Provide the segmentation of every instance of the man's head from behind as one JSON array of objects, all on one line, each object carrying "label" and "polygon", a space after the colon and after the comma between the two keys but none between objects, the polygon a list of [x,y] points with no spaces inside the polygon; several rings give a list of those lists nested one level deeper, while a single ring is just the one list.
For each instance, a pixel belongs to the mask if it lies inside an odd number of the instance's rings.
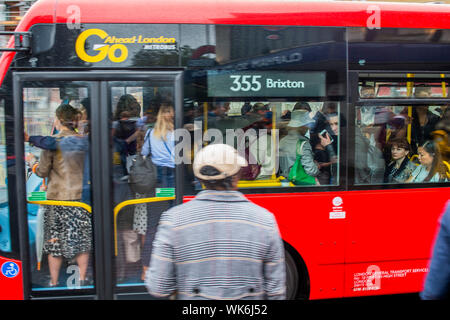
[{"label": "man's head from behind", "polygon": [[239,179],[239,173],[241,168],[247,166],[247,161],[242,157],[238,153],[233,147],[225,144],[211,144],[201,149],[194,158],[193,167],[194,174],[207,189],[218,190],[236,190]]}]

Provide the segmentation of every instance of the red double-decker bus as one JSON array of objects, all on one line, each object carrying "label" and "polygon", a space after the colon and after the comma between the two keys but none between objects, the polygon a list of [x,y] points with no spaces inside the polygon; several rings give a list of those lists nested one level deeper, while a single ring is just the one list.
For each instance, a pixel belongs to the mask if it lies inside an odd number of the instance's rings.
[{"label": "red double-decker bus", "polygon": [[[33,5],[13,34],[0,59],[0,125],[1,129],[0,178],[0,299],[74,298],[101,299],[148,297],[142,280],[159,216],[172,202],[188,201],[204,187],[193,176],[190,161],[198,148],[207,143],[222,141],[235,145],[239,132],[245,136],[242,152],[252,161],[242,174],[239,189],[252,201],[274,213],[285,245],[288,299],[319,299],[416,292],[421,291],[439,218],[449,197],[450,161],[448,93],[450,53],[449,5],[438,4],[401,4],[346,2],[225,1],[113,1],[40,0]],[[174,130],[184,142],[183,157],[175,166],[175,188],[158,187],[150,192],[140,193],[129,185],[130,162],[143,150],[145,132],[154,125],[160,106],[174,106]],[[58,260],[59,266],[48,255],[56,250],[48,227],[55,214],[76,211],[84,212],[92,232],[81,260],[79,251]],[[32,158],[44,161],[45,152],[77,162],[79,179],[58,182],[61,194],[76,184],[83,186],[83,196],[55,200],[46,187],[50,182],[32,171]],[[79,112],[77,123],[70,128],[80,144],[71,147],[52,137],[60,126],[55,120],[55,111],[62,104],[69,104]],[[299,138],[309,143],[308,155],[301,164],[313,182],[301,184],[288,178],[296,158]],[[78,245],[76,236],[67,249]]]}]

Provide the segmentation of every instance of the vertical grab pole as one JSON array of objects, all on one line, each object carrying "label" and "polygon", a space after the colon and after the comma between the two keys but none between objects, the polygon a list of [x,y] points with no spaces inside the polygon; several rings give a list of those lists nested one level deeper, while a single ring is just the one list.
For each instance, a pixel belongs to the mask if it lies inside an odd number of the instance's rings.
[{"label": "vertical grab pole", "polygon": [[276,170],[275,165],[276,161],[277,161],[275,157],[276,151],[278,147],[277,143],[276,134],[276,128],[277,130],[276,121],[277,105],[275,104],[276,105],[272,105],[272,125],[271,140],[272,138],[271,148],[270,153],[271,151],[271,161],[272,159],[276,160],[273,162],[274,165],[271,178],[272,180],[276,180]]},{"label": "vertical grab pole", "polygon": [[[445,98],[447,97],[447,95],[446,82],[444,81],[441,82],[442,90],[442,97]],[[441,76],[440,74],[441,78],[445,78],[445,74],[441,74]]]},{"label": "vertical grab pole", "polygon": [[[209,103],[205,102],[203,104],[203,134],[205,134],[208,128],[208,104]],[[203,146],[205,146],[204,144]]]},{"label": "vertical grab pole", "polygon": [[[414,83],[410,81],[408,81],[407,84],[407,94],[408,98],[411,97],[414,85]],[[411,133],[412,127],[411,129],[412,124],[410,120],[407,128],[407,139],[409,144],[411,144]],[[412,120],[412,106],[408,106],[408,116],[411,121]],[[407,74],[407,78],[413,78],[415,74],[409,73]]]}]

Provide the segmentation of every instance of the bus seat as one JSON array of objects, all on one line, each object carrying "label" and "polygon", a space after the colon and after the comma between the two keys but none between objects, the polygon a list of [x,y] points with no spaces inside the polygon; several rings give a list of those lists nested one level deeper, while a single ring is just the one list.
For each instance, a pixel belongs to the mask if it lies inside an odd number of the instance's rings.
[{"label": "bus seat", "polygon": [[417,166],[420,164],[418,158],[418,156],[419,155],[415,154],[410,157],[410,161]]},{"label": "bus seat", "polygon": [[448,179],[450,179],[450,166],[449,162],[445,161],[443,161],[443,163],[446,167],[447,169],[446,174]]}]

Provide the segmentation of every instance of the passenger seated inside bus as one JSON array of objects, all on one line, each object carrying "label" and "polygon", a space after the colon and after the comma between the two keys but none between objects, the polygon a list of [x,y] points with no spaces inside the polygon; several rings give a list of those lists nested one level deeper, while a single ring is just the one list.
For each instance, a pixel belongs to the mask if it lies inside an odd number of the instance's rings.
[{"label": "passenger seated inside bus", "polygon": [[442,157],[438,146],[433,140],[428,140],[418,147],[418,154],[420,165],[412,172],[410,176],[406,181],[407,182],[417,183],[418,182],[440,182],[447,181],[447,174],[446,176],[447,169],[442,160]]},{"label": "passenger seated inside bus", "polygon": [[388,144],[391,154],[390,160],[386,167],[384,178],[384,183],[403,183],[409,178],[416,167],[409,159],[409,155],[411,154],[411,147],[406,138],[391,139]]},{"label": "passenger seated inside bus", "polygon": [[257,139],[249,144],[249,151],[260,167],[260,171],[256,179],[261,180],[275,179],[278,169],[276,148],[278,139],[277,132],[272,130],[272,126],[271,113],[269,107],[263,106],[263,110],[261,115],[262,119],[256,122],[252,128],[255,129]]},{"label": "passenger seated inside bus", "polygon": [[411,135],[411,141],[413,152],[417,154],[418,148],[421,145],[426,141],[432,139],[431,133],[435,130],[435,125],[439,122],[440,118],[439,116],[432,112],[431,108],[427,105],[421,105],[417,106],[414,106],[412,110]]}]

